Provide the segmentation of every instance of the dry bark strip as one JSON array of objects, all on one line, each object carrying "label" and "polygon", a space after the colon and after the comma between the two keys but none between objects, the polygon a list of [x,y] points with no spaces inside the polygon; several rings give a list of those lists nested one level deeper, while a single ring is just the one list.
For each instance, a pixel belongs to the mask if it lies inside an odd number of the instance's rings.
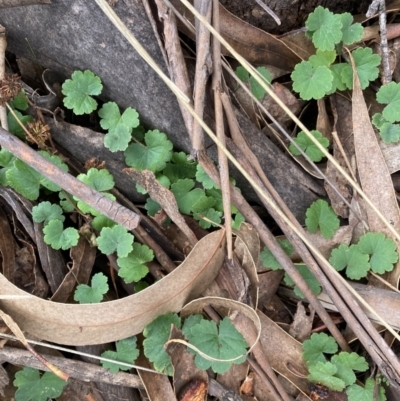
[{"label": "dry bark strip", "polygon": [[4,129],[0,129],[0,145],[7,150],[54,183],[58,185],[67,192],[77,197],[106,216],[129,230],[135,229],[139,223],[140,218],[137,214],[113,201],[105,196],[64,171],[47,160],[16,137],[11,134]]},{"label": "dry bark strip", "polygon": [[[124,372],[112,373],[107,369],[96,365],[75,360],[68,358],[64,358],[48,355],[44,355],[47,360],[69,375],[70,378],[91,382],[102,382],[120,386],[131,387],[142,389],[144,388],[140,378],[136,375]],[[0,350],[0,359],[4,362],[30,367],[44,371],[50,371],[29,352],[17,348],[6,346]]]}]

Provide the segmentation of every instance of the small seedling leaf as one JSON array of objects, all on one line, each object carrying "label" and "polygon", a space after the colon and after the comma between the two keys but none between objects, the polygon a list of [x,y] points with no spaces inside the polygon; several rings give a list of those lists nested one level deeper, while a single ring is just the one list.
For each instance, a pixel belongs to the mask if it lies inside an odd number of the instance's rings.
[{"label": "small seedling leaf", "polygon": [[102,273],[98,273],[92,276],[91,282],[91,286],[84,284],[79,284],[76,289],[74,295],[74,300],[81,304],[94,303],[99,303],[102,301],[104,294],[108,293],[109,287],[107,281],[108,281],[107,277]]},{"label": "small seedling leaf", "polygon": [[135,110],[130,107],[128,107],[121,116],[118,105],[114,102],[108,102],[103,105],[97,114],[101,117],[100,124],[103,129],[111,131],[115,130],[119,126],[125,126],[130,134],[132,129],[139,126],[139,116],[136,110]]},{"label": "small seedling leaf", "polygon": [[388,123],[390,122],[386,122],[379,128],[379,133],[382,139],[386,144],[395,143],[399,141],[400,137],[400,127],[398,124]]},{"label": "small seedling leaf", "polygon": [[79,232],[75,228],[71,227],[64,229],[62,221],[58,220],[50,220],[47,225],[43,228],[44,238],[45,243],[49,245],[56,250],[63,249],[61,250],[66,250],[78,244],[79,236]]},{"label": "small seedling leaf", "polygon": [[[262,100],[266,92],[262,86],[257,82],[253,76],[251,76],[249,80],[250,86],[251,91],[257,100]],[[272,78],[270,73],[268,69],[264,67],[258,67],[257,70],[261,77],[267,85],[271,82]]]},{"label": "small seedling leaf", "polygon": [[62,208],[56,204],[52,204],[46,200],[45,202],[41,202],[36,206],[32,207],[32,217],[35,222],[44,224],[44,226],[51,220],[59,220],[64,223],[65,218]]},{"label": "small seedling leaf", "polygon": [[[302,130],[293,140],[306,154],[312,161],[317,162],[321,161],[324,155],[321,151]],[[326,150],[329,146],[329,140],[322,135],[322,133],[316,130],[310,131],[313,136]],[[301,155],[300,151],[291,143],[289,149],[295,156]]]},{"label": "small seedling leaf", "polygon": [[394,265],[398,260],[397,246],[391,238],[387,238],[383,233],[375,233],[369,232],[361,237],[359,241],[358,246],[361,252],[369,255],[370,259],[369,263],[373,272],[378,274],[382,274],[393,270]]},{"label": "small seedling leaf", "polygon": [[[369,85],[370,81],[374,81],[378,77],[379,73],[378,67],[381,63],[381,59],[379,55],[373,54],[372,49],[368,48],[358,48],[352,52],[352,54],[358,75],[360,82],[361,89],[365,89]],[[353,70],[351,65],[348,63],[341,73],[341,76],[343,81],[349,89],[353,89]]]},{"label": "small seedling leaf", "polygon": [[237,213],[234,218],[232,222],[232,228],[239,230],[241,225],[245,220],[244,216],[240,213]]},{"label": "small seedling leaf", "polygon": [[220,323],[219,328],[214,321],[208,321],[203,319],[198,323],[193,325],[184,332],[189,342],[207,355],[216,359],[232,359],[243,355],[243,357],[231,362],[219,362],[209,361],[196,353],[195,361],[196,365],[199,369],[206,370],[211,367],[215,373],[224,373],[231,367],[232,363],[239,364],[245,361],[246,357],[246,349],[248,345],[241,334],[237,330],[226,316]]},{"label": "small seedling leaf", "polygon": [[194,205],[203,194],[204,196],[204,191],[199,188],[194,188],[195,184],[194,180],[190,179],[182,179],[171,185],[171,191],[174,195],[176,199],[179,209],[183,214],[189,214],[192,210]]},{"label": "small seedling leaf", "polygon": [[218,189],[218,187],[214,181],[209,177],[200,164],[198,164],[197,167],[196,176],[196,180],[202,183],[202,184],[205,189],[209,189],[213,188]]},{"label": "small seedling leaf", "polygon": [[64,99],[64,106],[69,109],[72,109],[75,115],[89,114],[97,108],[97,103],[91,96],[99,95],[101,92],[103,87],[100,78],[96,76],[93,72],[87,70],[85,71],[76,71],[72,74],[71,79],[67,79],[62,86],[62,93],[66,96]]},{"label": "small seedling leaf", "polygon": [[104,137],[104,146],[112,152],[123,151],[127,149],[128,145],[131,140],[131,135],[127,126],[123,125],[119,125],[114,129],[109,131]]},{"label": "small seedling leaf", "polygon": [[[217,211],[213,208],[210,208],[206,210],[199,213],[194,213],[194,218],[199,221],[199,225],[204,229],[208,229],[212,226],[219,226],[217,225],[222,223],[221,222],[222,212]],[[205,220],[204,218],[206,218],[211,221],[209,221]]]},{"label": "small seedling leaf", "polygon": [[248,80],[250,78],[250,74],[248,72],[244,67],[240,66],[238,66],[235,71],[235,73],[239,79],[243,82]]},{"label": "small seedling leaf", "polygon": [[29,106],[28,98],[27,97],[24,89],[21,89],[21,90],[18,95],[13,98],[12,101],[9,102],[10,107],[14,108],[12,109],[17,109],[23,111],[27,110]]},{"label": "small seedling leaf", "polygon": [[309,367],[309,374],[307,377],[309,381],[323,385],[334,391],[342,391],[346,386],[345,382],[341,379],[335,376],[337,373],[337,366],[329,362],[318,362],[314,365]]},{"label": "small seedling leaf", "polygon": [[359,245],[353,245],[349,246],[344,243],[337,248],[333,250],[329,261],[336,270],[339,271],[346,269],[346,273],[347,277],[351,279],[358,280],[366,276],[371,266],[369,262],[369,255],[361,252]]},{"label": "small seedling leaf", "polygon": [[340,14],[342,25],[342,40],[345,45],[350,45],[361,40],[364,30],[360,23],[353,23],[354,17],[349,13]]},{"label": "small seedling leaf", "polygon": [[103,254],[108,255],[112,254],[115,252],[117,252],[118,257],[122,258],[127,256],[133,250],[133,246],[132,246],[134,238],[132,234],[128,233],[127,229],[119,225],[110,228],[106,227],[102,229],[100,235],[97,239],[98,248]]},{"label": "small seedling leaf", "polygon": [[326,201],[319,199],[312,204],[306,211],[306,221],[305,221],[307,228],[310,233],[315,233],[318,228],[320,229],[323,237],[328,239],[333,237],[335,231],[339,228],[340,222],[338,217],[334,212],[332,208]]},{"label": "small seedling leaf", "polygon": [[[130,364],[134,364],[135,361],[139,355],[139,351],[137,348],[137,340],[136,336],[133,336],[116,342],[116,351],[109,350],[102,353],[101,357],[113,360]],[[103,367],[107,369],[112,373],[116,374],[119,370],[126,371],[130,369],[129,367],[115,363],[105,361],[101,361]]]},{"label": "small seedling leaf", "polygon": [[[269,269],[276,270],[282,269],[282,267],[275,257],[273,255],[271,251],[266,247],[265,246],[263,250],[260,254],[260,259],[264,267]],[[287,255],[293,254],[294,250],[294,249],[291,243],[286,239],[280,240],[282,239],[277,239],[278,242]]]},{"label": "small seedling leaf", "polygon": [[316,68],[320,66],[324,66],[329,67],[335,60],[337,55],[335,50],[325,51],[319,50],[318,48],[315,55],[310,56],[309,60],[313,67]]},{"label": "small seedling leaf", "polygon": [[391,82],[391,83],[382,86],[377,93],[376,98],[379,104],[388,104],[383,110],[382,114],[385,120],[389,122],[393,123],[400,120],[400,83]]},{"label": "small seedling leaf", "polygon": [[181,320],[177,314],[169,313],[157,318],[144,329],[143,334],[145,338],[143,342],[144,352],[145,356],[153,363],[155,369],[170,376],[173,376],[173,369],[170,358],[164,349],[164,344],[168,341],[172,324],[179,329],[181,328]]},{"label": "small seedling leaf", "polygon": [[[7,114],[8,130],[9,132],[23,140],[25,139],[25,133],[23,129],[17,120],[10,111]],[[33,121],[33,117],[29,115],[25,115],[21,114],[18,110],[14,110],[14,112],[18,118],[21,123],[26,127],[27,123],[28,123]]]},{"label": "small seedling leaf", "polygon": [[303,346],[303,352],[302,357],[306,362],[308,367],[314,365],[318,362],[326,362],[325,354],[335,354],[338,350],[338,346],[334,338],[324,333],[313,333],[309,340],[304,341]]},{"label": "small seedling leaf", "polygon": [[166,135],[157,130],[153,130],[146,133],[144,138],[145,144],[137,143],[131,143],[125,151],[126,164],[139,170],[149,170],[156,172],[163,170],[166,167],[166,163],[170,161],[172,156],[172,150],[173,146],[171,141],[168,140]]},{"label": "small seedling leaf", "polygon": [[[377,393],[375,388],[376,384],[374,379],[368,378],[365,383],[365,387],[362,387],[356,384],[353,384],[346,389],[346,393],[349,401],[386,401],[386,397],[384,388],[379,384]],[[375,393],[378,397],[376,399]]]},{"label": "small seedling leaf", "polygon": [[312,40],[316,48],[324,51],[327,50],[333,50],[338,43],[342,40],[342,25],[341,16],[333,13],[319,5],[308,17],[305,24],[308,31],[312,32]]},{"label": "small seedling leaf", "polygon": [[137,282],[141,280],[148,272],[148,267],[144,264],[151,261],[154,259],[154,254],[152,250],[148,247],[146,245],[142,245],[138,243],[132,243],[133,250],[129,253],[127,257],[119,258],[117,259],[117,263],[120,268],[118,275],[123,278],[126,283]]},{"label": "small seedling leaf", "polygon": [[50,398],[58,398],[62,393],[64,388],[68,383],[61,379],[51,372],[46,372],[41,376],[39,370],[28,367],[24,367],[23,369],[15,374],[15,379],[13,384],[17,389],[15,396],[16,401],[45,401]]},{"label": "small seedling leaf", "polygon": [[111,190],[115,185],[113,176],[111,174],[108,170],[104,169],[99,170],[95,168],[90,168],[86,174],[78,174],[77,178],[92,188],[100,192],[104,191]]},{"label": "small seedling leaf", "polygon": [[333,75],[329,68],[325,66],[320,66],[316,68],[313,67],[310,61],[304,61],[296,65],[291,77],[293,81],[293,89],[300,94],[300,97],[305,100],[316,99],[321,99],[331,90],[333,79]]}]

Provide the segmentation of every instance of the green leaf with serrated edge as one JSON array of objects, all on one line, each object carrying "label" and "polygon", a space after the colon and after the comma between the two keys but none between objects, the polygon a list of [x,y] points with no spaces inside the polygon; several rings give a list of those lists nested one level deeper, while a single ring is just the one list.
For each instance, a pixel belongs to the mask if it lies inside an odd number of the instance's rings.
[{"label": "green leaf with serrated edge", "polygon": [[349,246],[345,244],[341,244],[338,248],[332,250],[332,253],[329,261],[334,268],[339,271],[346,269],[346,276],[351,279],[358,280],[366,276],[370,268],[369,258],[369,254],[362,253],[358,245],[353,245]]},{"label": "green leaf with serrated edge", "polygon": [[293,81],[293,90],[299,93],[301,98],[305,100],[316,99],[321,99],[329,92],[332,86],[333,77],[332,73],[328,67],[322,66],[315,68],[312,65],[309,61],[304,61],[296,65],[291,77]]},{"label": "green leaf with serrated edge", "polygon": [[[301,275],[307,283],[313,293],[317,296],[321,291],[321,286],[317,279],[307,266],[303,264],[297,264],[296,267]],[[287,285],[292,286],[295,284],[288,274],[285,272],[284,280]],[[294,286],[294,293],[304,300],[304,296],[297,286]]]},{"label": "green leaf with serrated edge", "polygon": [[15,159],[12,167],[6,172],[7,184],[20,194],[30,200],[37,200],[39,196],[40,181],[41,177],[40,174],[19,159]]},{"label": "green leaf with serrated edge", "polygon": [[[222,223],[221,222],[222,212],[216,211],[213,207],[198,213],[194,213],[193,217],[197,220],[198,220],[200,225],[203,229],[207,229],[211,227],[212,226],[219,226],[217,225]],[[210,221],[205,220],[206,217]]]},{"label": "green leaf with serrated edge", "polygon": [[[116,351],[111,351],[109,350],[102,353],[101,357],[114,360],[120,362],[128,363],[129,364],[133,364],[139,355],[139,351],[137,348],[137,340],[136,336],[133,336],[116,342]],[[126,366],[116,363],[105,361],[101,361],[103,367],[107,369],[112,373],[116,373],[121,370],[124,371],[128,371],[130,368]]]},{"label": "green leaf with serrated edge", "polygon": [[194,178],[196,173],[196,167],[194,163],[193,165],[187,164],[181,164],[167,163],[165,168],[162,171],[163,174],[168,177],[171,183],[174,183],[181,179],[188,178]]},{"label": "green leaf with serrated edge", "polygon": [[305,221],[307,228],[310,233],[315,233],[318,228],[320,229],[323,237],[328,239],[333,237],[334,233],[339,227],[340,223],[339,219],[335,213],[330,205],[325,201],[320,199],[316,201],[307,209],[306,214],[306,221]]},{"label": "green leaf with serrated edge", "polygon": [[382,114],[385,120],[389,122],[393,123],[400,120],[400,83],[391,82],[391,83],[382,86],[377,93],[376,98],[379,104],[388,104],[383,110]]},{"label": "green leaf with serrated edge", "polygon": [[150,198],[147,198],[145,205],[146,206],[144,206],[147,211],[148,215],[154,217],[161,209],[161,207],[157,202]]},{"label": "green leaf with serrated edge", "polygon": [[112,152],[123,151],[127,148],[129,143],[131,140],[131,135],[127,126],[123,125],[119,125],[114,129],[109,131],[104,137],[104,146]]},{"label": "green leaf with serrated edge", "polygon": [[326,362],[325,354],[335,354],[338,350],[338,346],[334,338],[324,333],[313,333],[310,338],[303,343],[303,352],[302,357],[306,362],[308,367],[314,365],[318,362]]},{"label": "green leaf with serrated edge", "polygon": [[358,245],[361,252],[369,255],[370,257],[369,263],[373,272],[379,274],[394,270],[394,264],[398,261],[399,256],[397,252],[397,248],[396,244],[392,239],[387,237],[382,233],[374,233],[370,232],[360,237]]},{"label": "green leaf with serrated edge", "polygon": [[78,244],[79,237],[79,233],[76,229],[71,227],[64,229],[63,224],[60,220],[50,220],[47,225],[43,228],[44,238],[45,243],[49,245],[56,250],[63,249],[61,250],[66,250]]},{"label": "green leaf with serrated edge", "polygon": [[209,209],[213,207],[216,202],[214,198],[213,197],[209,197],[205,195],[201,195],[198,199],[194,204],[192,208],[193,213],[199,212],[200,213]]},{"label": "green leaf with serrated edge", "polygon": [[387,121],[383,116],[381,113],[376,113],[372,116],[372,120],[371,120],[374,126],[375,125],[379,130],[383,125],[385,123],[387,123]]},{"label": "green leaf with serrated edge", "polygon": [[140,282],[135,283],[134,288],[135,293],[137,293],[144,290],[145,289],[149,287],[149,284],[147,282],[143,281],[138,281]]},{"label": "green leaf with serrated edge", "polygon": [[232,228],[238,230],[240,229],[241,225],[245,220],[244,216],[240,213],[237,213],[232,221]]},{"label": "green leaf with serrated edge", "polygon": [[21,89],[21,90],[18,95],[13,98],[9,103],[10,107],[14,108],[12,109],[17,109],[23,111],[27,110],[29,106],[28,98],[27,97],[24,89]]},{"label": "green leaf with serrated edge", "polygon": [[356,380],[356,376],[354,371],[358,371],[363,372],[367,370],[369,366],[364,357],[361,356],[354,352],[350,353],[346,352],[342,352],[337,355],[335,355],[331,358],[331,362],[337,367],[337,371],[336,376],[344,381],[347,386],[354,384]]},{"label": "green leaf with serrated edge", "polygon": [[125,126],[130,135],[131,130],[139,125],[139,115],[136,110],[135,110],[130,107],[128,107],[121,116],[118,105],[114,102],[109,102],[104,104],[98,112],[99,117],[101,118],[100,123],[101,127],[106,130],[113,131],[120,126]]},{"label": "green leaf with serrated edge", "polygon": [[194,180],[188,179],[182,179],[171,185],[171,191],[174,195],[176,199],[179,209],[183,214],[190,214],[194,205],[197,201],[204,193],[200,188],[194,188],[195,184]]},{"label": "green leaf with serrated edge", "polygon": [[46,200],[45,202],[41,202],[36,206],[32,207],[32,217],[35,222],[40,223],[44,223],[45,226],[50,220],[59,220],[64,223],[65,218],[62,208],[56,204],[52,204]]},{"label": "green leaf with serrated edge", "polygon": [[364,29],[360,23],[353,23],[353,16],[349,13],[340,14],[342,25],[342,40],[345,45],[350,45],[361,40],[363,35]]},{"label": "green leaf with serrated edge", "polygon": [[190,329],[186,331],[186,336],[189,342],[208,356],[218,359],[232,359],[243,355],[243,357],[231,362],[218,362],[210,361],[197,354],[195,358],[195,364],[199,369],[206,370],[211,367],[215,373],[224,373],[231,367],[232,363],[237,364],[243,363],[246,359],[246,349],[248,345],[241,334],[237,330],[226,316],[220,323],[218,327],[214,321],[208,321],[203,319],[197,324],[193,325]]},{"label": "green leaf with serrated edge", "polygon": [[[370,378],[366,380],[364,388],[356,384],[351,385],[346,389],[346,393],[349,401],[386,401],[385,389],[379,385],[377,393],[375,389],[376,384],[374,379]],[[375,398],[375,393],[379,397]]]},{"label": "green leaf with serrated edge", "polygon": [[[25,133],[23,129],[20,125],[16,118],[9,112],[7,113],[8,130],[9,132],[23,140],[25,140]],[[28,123],[33,121],[33,117],[29,115],[25,115],[21,114],[18,110],[14,110],[14,112],[20,121],[25,127]]]},{"label": "green leaf with serrated edge", "polygon": [[[307,134],[302,131],[297,134],[297,135],[293,140],[306,154],[312,161],[317,162],[321,161],[324,155],[316,145],[312,141],[307,135]],[[309,131],[315,139],[326,149],[329,147],[329,140],[322,135],[322,133],[316,130]],[[301,154],[299,150],[292,144],[290,144],[289,149],[291,153],[297,156]]]},{"label": "green leaf with serrated edge", "polygon": [[312,40],[316,48],[324,51],[327,50],[333,50],[338,43],[342,40],[342,26],[341,17],[320,6],[318,6],[308,17],[305,24],[308,31],[313,32]]},{"label": "green leaf with serrated edge", "polygon": [[[275,257],[273,256],[271,251],[266,247],[265,246],[263,250],[260,254],[260,259],[264,267],[269,269],[276,270],[282,269],[282,267]],[[277,239],[278,242],[287,255],[293,254],[294,250],[294,249],[291,243],[286,239]]]},{"label": "green leaf with serrated edge", "polygon": [[248,72],[244,67],[240,66],[238,66],[235,71],[235,73],[239,79],[243,82],[248,80],[250,78],[250,74]]},{"label": "green leaf with serrated edge", "polygon": [[[257,82],[253,76],[251,76],[249,80],[251,92],[255,96],[257,100],[262,100],[266,92],[262,86]],[[259,67],[255,70],[261,75],[261,77],[267,85],[271,82],[272,78],[270,73],[268,69],[264,67]]]},{"label": "green leaf with serrated edge", "polygon": [[346,84],[343,83],[342,79],[341,74],[343,70],[349,64],[345,63],[338,63],[330,66],[329,68],[331,72],[333,77],[332,86],[330,90],[326,93],[328,95],[333,93],[337,90],[343,91],[347,88]]},{"label": "green leaf with serrated edge", "polygon": [[103,300],[104,294],[108,293],[109,287],[107,281],[108,281],[107,277],[102,273],[98,273],[92,276],[91,282],[91,286],[84,284],[79,284],[76,289],[74,295],[74,300],[81,304],[94,303],[99,303]]},{"label": "green leaf with serrated edge", "polygon": [[133,250],[133,246],[132,246],[134,238],[132,234],[128,233],[127,229],[119,225],[110,228],[106,227],[102,229],[100,235],[97,239],[98,248],[103,254],[108,255],[112,254],[115,252],[117,252],[118,257],[122,258],[127,256]]},{"label": "green leaf with serrated edge", "polygon": [[127,257],[119,258],[117,259],[117,263],[120,268],[117,274],[124,279],[125,283],[137,282],[147,275],[149,270],[145,263],[152,261],[154,258],[154,254],[152,250],[148,247],[146,245],[142,245],[138,243],[133,243],[133,249]]},{"label": "green leaf with serrated edge", "polygon": [[172,376],[173,374],[173,369],[170,358],[164,349],[164,344],[168,341],[172,324],[179,329],[181,328],[181,320],[176,313],[168,313],[158,317],[151,323],[144,328],[143,333],[145,339],[143,342],[144,353],[151,363],[152,362],[155,369],[160,372]]},{"label": "green leaf with serrated edge", "polygon": [[15,394],[15,399],[18,401],[45,401],[50,398],[58,398],[62,393],[64,388],[68,383],[61,379],[51,372],[46,372],[41,376],[39,370],[28,367],[24,367],[23,369],[15,374],[15,380],[13,381],[13,385],[18,388]]},{"label": "green leaf with serrated edge", "polygon": [[[379,73],[379,66],[381,62],[381,59],[379,55],[373,53],[370,48],[358,48],[352,52],[352,54],[356,68],[360,83],[361,90],[368,87],[370,81],[374,81],[378,77]],[[341,73],[342,81],[346,84],[347,88],[352,89],[353,87],[353,72],[352,67],[349,63],[346,67],[344,67]]]},{"label": "green leaf with serrated edge", "polygon": [[95,168],[90,168],[86,174],[78,174],[77,178],[92,188],[100,192],[105,191],[111,190],[115,185],[113,176],[111,174],[108,170],[104,169],[99,170]]},{"label": "green leaf with serrated edge", "polygon": [[114,222],[114,221],[105,216],[100,214],[100,215],[94,217],[91,223],[92,228],[100,232],[103,228],[107,227],[111,228],[118,224]]},{"label": "green leaf with serrated edge", "polygon": [[156,172],[163,170],[168,162],[171,160],[173,146],[165,134],[155,130],[146,132],[144,140],[146,144],[136,143],[131,143],[125,151],[126,164],[139,170],[149,170]]},{"label": "green leaf with serrated edge", "polygon": [[85,71],[76,71],[72,74],[71,79],[66,80],[62,86],[62,93],[66,96],[63,101],[65,108],[72,109],[75,115],[89,114],[97,108],[97,103],[91,96],[99,95],[101,92],[103,87],[100,78],[93,74],[93,72],[87,70]]},{"label": "green leaf with serrated edge", "polygon": [[383,124],[379,130],[379,133],[382,139],[386,144],[395,143],[399,141],[400,137],[400,127],[398,124],[394,124],[387,122]]},{"label": "green leaf with serrated edge", "polygon": [[[201,322],[204,318],[201,314],[193,314],[195,315],[190,315],[186,318],[182,327],[182,332],[185,336],[187,339],[189,334],[190,336],[190,331],[193,327]],[[195,351],[189,348],[188,347],[188,351],[193,354],[195,354]]]},{"label": "green leaf with serrated edge", "polygon": [[200,164],[198,164],[197,167],[196,176],[196,180],[202,183],[202,184],[205,189],[209,189],[213,188],[218,189],[218,187],[214,181],[209,177]]},{"label": "green leaf with serrated edge", "polygon": [[306,378],[311,382],[321,384],[325,386],[334,391],[342,391],[346,386],[344,381],[335,376],[337,372],[337,367],[333,364],[329,362],[317,362],[316,364],[309,367],[309,374]]},{"label": "green leaf with serrated edge", "polygon": [[320,66],[324,66],[329,67],[335,60],[337,55],[335,50],[325,51],[319,50],[318,48],[315,55],[310,56],[309,61],[315,69],[316,68]]}]

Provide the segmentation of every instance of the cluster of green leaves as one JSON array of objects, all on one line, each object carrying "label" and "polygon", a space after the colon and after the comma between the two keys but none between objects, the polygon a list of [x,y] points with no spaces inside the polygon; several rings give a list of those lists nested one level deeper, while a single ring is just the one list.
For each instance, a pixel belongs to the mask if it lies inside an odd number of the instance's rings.
[{"label": "cluster of green leaves", "polygon": [[[324,333],[313,333],[310,338],[303,343],[303,358],[306,362],[309,373],[308,378],[311,382],[321,384],[334,391],[341,391],[345,390],[349,401],[362,401],[374,399],[375,379],[367,379],[364,388],[356,383],[356,372],[364,372],[368,370],[368,365],[365,358],[354,352],[338,352],[338,346],[334,338]],[[377,396],[377,400],[382,401],[386,401],[385,391],[383,387],[379,385]],[[328,361],[327,355],[331,355]]]},{"label": "cluster of green leaves", "polygon": [[[266,92],[262,87],[255,79],[253,76],[251,76],[245,68],[241,66],[236,68],[235,73],[239,79],[243,82],[248,84],[253,95],[258,101],[262,100]],[[264,80],[266,84],[270,84],[272,79],[271,75],[269,71],[266,67],[257,67],[256,71],[259,73],[260,78]]]},{"label": "cluster of green leaves", "polygon": [[17,389],[15,396],[16,401],[45,401],[51,398],[56,398],[60,396],[67,383],[51,372],[46,372],[41,376],[39,370],[28,367],[24,367],[23,369],[15,374],[15,379],[13,383]]},{"label": "cluster of green leaves", "polygon": [[392,82],[387,85],[382,86],[379,90],[376,95],[378,103],[386,105],[381,113],[374,114],[372,118],[372,122],[377,128],[383,141],[387,144],[398,142],[400,138],[400,114],[399,110],[400,100],[400,84],[398,83]]},{"label": "cluster of green leaves", "polygon": [[128,364],[134,364],[134,363],[139,355],[139,351],[137,347],[137,340],[136,336],[133,336],[116,342],[116,351],[111,351],[109,350],[102,353],[101,357],[109,359],[116,361],[115,363],[106,361],[101,361],[103,367],[109,369],[111,373],[116,373],[121,370],[126,371],[131,369],[127,366],[116,363],[121,362]]},{"label": "cluster of green leaves", "polygon": [[144,352],[147,358],[152,362],[155,369],[168,375],[173,375],[173,368],[169,357],[164,348],[165,343],[168,341],[172,324],[182,331],[188,342],[203,353],[215,359],[227,360],[236,359],[230,362],[223,362],[211,361],[203,357],[195,351],[190,348],[187,350],[195,355],[195,364],[199,369],[206,370],[210,367],[216,373],[224,373],[234,364],[239,364],[245,361],[248,344],[226,316],[218,325],[215,322],[204,319],[202,315],[192,315],[187,318],[183,324],[180,317],[172,312],[157,318],[144,329],[143,334],[145,338],[143,342]]},{"label": "cluster of green leaves", "polygon": [[[121,114],[118,105],[113,102],[108,102],[98,111],[101,127],[109,132],[104,137],[104,145],[111,151],[124,151],[126,165],[139,170],[149,170],[155,173],[157,180],[174,194],[180,211],[185,214],[191,214],[206,229],[211,227],[212,223],[203,219],[205,217],[216,224],[220,224],[223,212],[222,195],[220,190],[197,163],[190,161],[184,152],[174,152],[172,142],[168,140],[166,135],[158,130],[150,130],[146,132],[139,124],[139,117],[137,111],[129,107]],[[63,83],[64,105],[73,110],[76,114],[93,112],[97,107],[97,102],[90,96],[101,94],[101,80],[90,71],[78,72],[73,74],[71,79]],[[162,207],[149,197],[145,206],[149,215],[154,216]],[[235,228],[239,228],[244,219],[232,205],[232,213],[235,217],[233,224]],[[265,79],[270,81],[269,71],[260,67],[259,72]],[[260,86],[251,80],[252,89],[260,96]],[[138,192],[145,194],[146,190],[137,185]],[[96,215],[91,209],[85,210]],[[203,189],[199,188],[199,184],[203,184]],[[137,281],[131,277],[130,281]]]},{"label": "cluster of green leaves", "polygon": [[[336,230],[339,228],[340,222],[330,205],[324,200],[317,200],[306,210],[306,227],[310,233],[315,233],[319,228],[324,238],[332,238]],[[311,290],[317,295],[321,292],[321,287],[318,281],[306,265],[302,264],[296,264],[296,266],[302,276],[308,284]],[[260,259],[264,267],[274,270],[283,269],[281,265],[273,255],[271,251],[265,246],[263,250],[260,254]],[[286,239],[282,240],[278,239],[278,241],[285,253],[289,256],[294,253],[294,249],[290,242]],[[287,273],[285,273],[284,280],[288,286],[292,286],[294,283]],[[295,286],[294,291],[300,298],[304,298],[304,296],[297,286]]]},{"label": "cluster of green leaves", "polygon": [[341,271],[345,269],[346,276],[351,279],[359,280],[367,275],[370,270],[377,274],[381,274],[393,270],[395,264],[398,260],[397,246],[391,238],[387,238],[383,233],[374,233],[370,232],[363,235],[357,244],[349,245],[343,244],[333,250],[329,261],[336,270]]},{"label": "cluster of green leaves", "polygon": [[[336,14],[319,5],[308,17],[306,24],[306,34],[312,41],[317,50],[315,55],[310,56],[308,60],[297,64],[291,76],[293,83],[293,88],[303,100],[319,99],[338,90],[353,89],[353,70],[351,64],[346,62],[334,63],[342,50],[343,45],[350,45],[361,40],[363,33],[363,27],[358,23],[353,23],[353,18],[350,13]],[[361,88],[365,89],[371,81],[375,80],[379,74],[378,66],[381,60],[379,55],[373,54],[371,48],[358,48],[351,52],[360,81]]]}]

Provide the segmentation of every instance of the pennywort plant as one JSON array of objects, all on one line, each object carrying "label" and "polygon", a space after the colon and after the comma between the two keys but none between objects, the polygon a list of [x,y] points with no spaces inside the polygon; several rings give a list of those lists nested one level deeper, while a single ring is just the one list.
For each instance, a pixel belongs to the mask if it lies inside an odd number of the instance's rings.
[{"label": "pennywort plant", "polygon": [[338,352],[338,346],[334,338],[324,333],[313,333],[310,338],[303,343],[303,352],[302,356],[306,363],[309,373],[307,377],[310,382],[325,386],[334,391],[345,391],[349,401],[360,401],[371,400],[386,401],[385,390],[380,383],[380,378],[375,379],[367,378],[364,385],[356,384],[357,375],[366,371],[370,368],[364,357],[354,352]]}]

